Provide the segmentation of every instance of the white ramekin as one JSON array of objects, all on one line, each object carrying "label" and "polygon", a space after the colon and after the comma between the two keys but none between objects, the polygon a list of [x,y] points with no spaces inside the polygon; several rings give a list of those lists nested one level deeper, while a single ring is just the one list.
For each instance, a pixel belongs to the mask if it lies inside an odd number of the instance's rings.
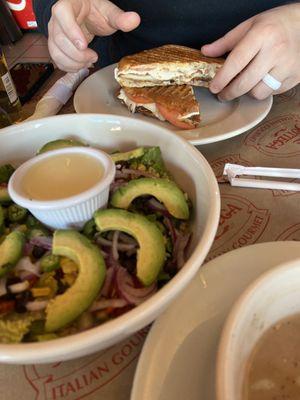
[{"label": "white ramekin", "polygon": [[[115,164],[108,154],[100,150],[87,147],[69,147],[47,152],[30,159],[18,167],[10,179],[8,185],[8,191],[10,196],[15,203],[29,210],[36,218],[49,227],[53,229],[59,229],[72,228],[81,229],[85,222],[91,218],[94,212],[98,209],[106,207],[109,195],[109,187],[115,176]],[[104,169],[104,173],[101,181],[89,189],[77,195],[57,200],[43,201],[30,199],[22,193],[21,186],[21,182],[28,169],[40,161],[57,155],[66,154],[76,154],[85,154],[95,158],[100,162]]]},{"label": "white ramekin", "polygon": [[227,318],[222,332],[217,355],[216,376],[216,400],[243,400],[243,384],[249,358],[255,346],[263,334],[272,326],[284,318],[300,313],[300,260],[298,259],[281,265],[263,274],[250,285],[237,300]]}]

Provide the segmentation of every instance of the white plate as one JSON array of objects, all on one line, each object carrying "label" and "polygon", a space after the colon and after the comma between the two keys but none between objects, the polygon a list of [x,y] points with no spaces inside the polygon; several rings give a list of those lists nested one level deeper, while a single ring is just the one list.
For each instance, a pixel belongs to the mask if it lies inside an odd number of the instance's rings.
[{"label": "white plate", "polygon": [[205,88],[195,88],[196,96],[200,104],[202,118],[201,127],[193,130],[180,130],[167,123],[139,114],[131,114],[125,106],[121,104],[115,95],[119,87],[115,79],[113,72],[116,65],[111,65],[94,73],[84,81],[80,85],[74,95],[74,107],[77,113],[91,113],[114,114],[120,116],[131,116],[134,118],[145,120],[174,131],[195,145],[201,145],[215,142],[230,138],[246,131],[258,124],[261,120],[265,118],[272,106],[272,96],[265,100],[259,101],[249,97],[245,96],[230,102],[226,102],[222,103]]},{"label": "white plate", "polygon": [[241,293],[254,279],[267,270],[287,261],[293,260],[300,257],[300,243],[289,241],[257,244],[229,252],[204,265],[190,284],[164,314],[156,320],[147,338],[137,368],[130,400],[214,400],[214,376],[216,351],[223,323],[233,303]]}]

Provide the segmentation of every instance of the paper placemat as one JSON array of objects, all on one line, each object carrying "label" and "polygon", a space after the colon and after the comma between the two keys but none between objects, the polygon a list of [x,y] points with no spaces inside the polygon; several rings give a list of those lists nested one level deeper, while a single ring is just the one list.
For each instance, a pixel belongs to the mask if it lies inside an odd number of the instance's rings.
[{"label": "paper placemat", "polygon": [[[269,116],[256,127],[246,133],[229,140],[199,147],[199,149],[210,163],[219,181],[222,201],[220,222],[216,238],[207,259],[208,260],[233,249],[259,242],[282,240],[300,240],[300,193],[271,190],[235,188],[224,182],[222,174],[226,162],[252,166],[300,168],[300,86],[275,97],[273,106]],[[77,400],[81,399],[92,400],[129,400],[136,363],[149,328],[147,327],[121,343],[97,354],[75,360],[53,364],[24,366],[0,365],[0,400]],[[68,103],[61,112],[72,112],[71,103]]]}]

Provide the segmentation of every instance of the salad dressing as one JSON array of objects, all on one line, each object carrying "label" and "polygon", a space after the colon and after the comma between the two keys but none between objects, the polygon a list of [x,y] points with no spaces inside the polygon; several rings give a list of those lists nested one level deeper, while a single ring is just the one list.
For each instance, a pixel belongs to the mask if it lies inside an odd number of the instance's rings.
[{"label": "salad dressing", "polygon": [[57,200],[77,195],[91,188],[99,182],[103,177],[104,169],[100,162],[93,157],[82,154],[62,154],[46,158],[35,164],[29,168],[22,181],[22,190],[27,197],[31,199],[44,201],[51,200]]}]

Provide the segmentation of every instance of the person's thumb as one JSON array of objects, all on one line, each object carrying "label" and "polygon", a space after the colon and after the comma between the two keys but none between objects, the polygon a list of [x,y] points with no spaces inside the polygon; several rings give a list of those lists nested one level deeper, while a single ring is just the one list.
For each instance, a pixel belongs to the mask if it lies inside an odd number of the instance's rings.
[{"label": "person's thumb", "polygon": [[[101,0],[101,13],[105,19],[108,25],[112,31],[120,30],[126,32],[128,32],[136,28],[140,23],[140,16],[135,12],[130,11],[126,12],[121,9],[111,2],[107,0]],[[110,34],[111,32],[106,33]]]},{"label": "person's thumb", "polygon": [[252,24],[252,19],[248,19],[230,31],[222,37],[215,41],[209,44],[202,46],[201,51],[205,56],[212,57],[218,57],[223,55],[226,53],[231,51],[247,32],[250,28]]}]

